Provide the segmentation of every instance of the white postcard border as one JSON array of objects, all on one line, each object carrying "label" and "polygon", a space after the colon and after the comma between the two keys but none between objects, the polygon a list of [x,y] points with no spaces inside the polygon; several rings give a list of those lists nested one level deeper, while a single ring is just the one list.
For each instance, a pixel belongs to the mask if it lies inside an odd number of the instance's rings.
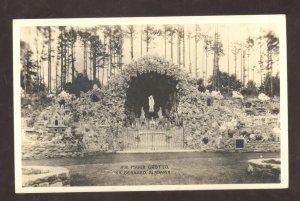
[{"label": "white postcard border", "polygon": [[[17,19],[13,20],[13,65],[14,119],[14,144],[15,166],[15,189],[16,193],[47,193],[74,192],[104,192],[127,191],[163,191],[186,190],[215,190],[238,189],[277,189],[288,188],[289,184],[288,159],[288,104],[287,100],[288,96],[287,83],[287,69],[286,26],[286,17],[282,14],[276,15],[247,15],[225,16],[194,16],[172,17],[129,17],[115,18],[81,18],[51,19]],[[281,148],[280,152],[281,158],[281,183],[263,184],[229,184],[185,185],[149,185],[127,186],[104,186],[62,187],[22,187],[22,181],[21,136],[21,124],[20,69],[20,31],[22,27],[35,26],[79,26],[104,25],[112,25],[116,24],[120,25],[133,24],[131,25],[152,24],[228,24],[251,23],[255,24],[260,23],[273,23],[279,25],[280,55],[279,61],[280,63],[280,110]]]}]

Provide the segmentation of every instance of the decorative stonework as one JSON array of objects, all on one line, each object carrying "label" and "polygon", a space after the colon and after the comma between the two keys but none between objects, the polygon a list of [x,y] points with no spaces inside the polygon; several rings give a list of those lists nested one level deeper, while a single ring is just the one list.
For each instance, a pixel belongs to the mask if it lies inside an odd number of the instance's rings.
[{"label": "decorative stonework", "polygon": [[249,164],[247,169],[248,173],[252,174],[253,175],[258,175],[263,176],[272,177],[280,181],[281,165],[281,163],[280,158],[266,158],[262,159],[253,159],[248,161],[248,165]]},{"label": "decorative stonework", "polygon": [[[154,116],[154,126],[157,130],[161,127],[184,126],[184,148],[205,151],[279,151],[279,115],[268,112],[279,106],[279,101],[273,100],[262,102],[257,99],[223,97],[217,92],[212,93],[208,92],[202,93],[198,91],[196,81],[192,79],[171,62],[158,57],[152,57],[146,56],[134,61],[123,69],[122,73],[111,79],[105,88],[95,88],[85,93],[81,93],[80,97],[76,99],[65,93],[54,99],[54,104],[40,112],[35,118],[37,122],[46,122],[50,127],[46,129],[42,123],[30,129],[34,131],[28,141],[30,148],[23,144],[23,158],[39,158],[63,156],[75,156],[97,152],[113,152],[122,150],[123,144],[123,133],[125,129],[130,127],[134,129],[143,125],[148,129],[151,118],[147,118],[144,108],[138,109],[141,113],[140,118],[135,117],[128,123],[128,113],[126,113],[126,91],[132,78],[147,73],[152,72],[169,76],[176,81],[176,99],[171,110],[167,112],[163,107],[157,111],[158,118]],[[236,148],[236,139],[244,138],[244,148]],[[55,126],[67,126],[66,132],[55,132]],[[65,105],[59,106],[58,101],[65,100]],[[96,96],[99,101],[93,101],[91,96]],[[246,109],[255,109],[255,112],[247,112]],[[251,108],[246,107],[246,102],[251,104]],[[45,150],[52,150],[48,145],[53,147],[54,152]],[[168,119],[164,116],[168,112]],[[266,143],[267,149],[263,148]],[[42,130],[44,132],[36,132]]]},{"label": "decorative stonework", "polygon": [[59,167],[38,166],[24,166],[22,169],[22,186],[25,187],[55,187],[66,186],[70,186],[70,179],[69,170],[65,168]]},{"label": "decorative stonework", "polygon": [[51,116],[49,119],[49,122],[47,126],[52,132],[63,132],[65,131],[67,127],[66,125],[67,123],[64,115],[63,112],[55,111]]}]

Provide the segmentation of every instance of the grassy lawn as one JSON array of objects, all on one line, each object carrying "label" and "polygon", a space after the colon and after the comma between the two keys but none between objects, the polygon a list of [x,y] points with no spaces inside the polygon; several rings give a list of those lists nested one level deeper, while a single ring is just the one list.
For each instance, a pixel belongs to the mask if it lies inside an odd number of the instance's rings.
[{"label": "grassy lawn", "polygon": [[[95,186],[118,185],[151,185],[201,184],[227,184],[250,183],[271,183],[276,182],[274,179],[265,177],[257,177],[247,174],[247,160],[261,157],[259,153],[202,153],[150,153],[104,154],[94,156],[90,156],[82,158],[63,158],[32,160],[23,160],[23,165],[63,166],[69,169],[71,177],[71,186]],[[157,174],[149,174],[148,165],[164,165],[165,169],[161,169],[165,173],[157,172],[153,172]],[[275,157],[279,157],[279,153],[263,153],[263,158]],[[146,171],[148,174],[133,174],[134,169],[136,171]],[[128,171],[124,170],[125,165],[129,168]],[[143,167],[146,169],[135,169]],[[121,174],[117,173],[121,170]]]}]

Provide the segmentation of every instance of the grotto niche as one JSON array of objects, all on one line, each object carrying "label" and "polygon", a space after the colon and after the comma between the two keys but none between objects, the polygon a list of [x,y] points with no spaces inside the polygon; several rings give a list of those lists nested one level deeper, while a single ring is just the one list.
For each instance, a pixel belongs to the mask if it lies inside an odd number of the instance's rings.
[{"label": "grotto niche", "polygon": [[[148,73],[140,74],[136,77],[132,78],[129,83],[129,87],[126,92],[126,98],[125,105],[126,113],[131,121],[141,116],[141,108],[143,108],[145,112],[145,117],[149,119],[153,117],[154,118],[158,118],[158,112],[161,108],[162,115],[167,118],[170,118],[170,111],[176,107],[178,100],[177,95],[177,91],[176,87],[178,83],[178,81],[172,77],[164,74],[160,74],[156,72],[150,72]],[[154,112],[149,112],[148,96],[153,96],[155,103],[154,108]]]},{"label": "grotto niche", "polygon": [[[195,85],[191,83],[191,79],[187,73],[186,73],[171,61],[169,61],[164,58],[156,56],[150,56],[148,55],[132,61],[123,68],[122,73],[118,74],[114,79],[110,80],[107,87],[107,91],[111,100],[119,100],[114,102],[114,112],[119,115],[112,118],[112,121],[120,122],[121,118],[124,127],[128,128],[141,123],[141,116],[146,119],[146,124],[149,124],[153,119],[157,125],[167,124],[178,125],[183,123],[179,113],[181,98],[191,91],[188,88]],[[149,97],[152,95],[155,103],[153,112],[149,112]],[[197,91],[196,83],[194,89]]]}]

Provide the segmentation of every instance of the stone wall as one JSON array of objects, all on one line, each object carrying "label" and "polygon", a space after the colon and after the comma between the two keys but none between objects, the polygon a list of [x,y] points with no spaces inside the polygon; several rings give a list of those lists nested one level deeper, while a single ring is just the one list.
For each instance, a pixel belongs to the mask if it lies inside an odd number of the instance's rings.
[{"label": "stone wall", "polygon": [[53,133],[46,129],[42,132],[42,131],[27,132],[25,127],[22,132],[22,159],[38,159],[42,158],[65,157],[72,157],[81,156],[84,154],[82,153],[83,147],[82,142],[79,137],[75,137],[71,132],[71,128],[68,128],[65,132],[59,133]]},{"label": "stone wall", "polygon": [[[221,99],[209,96],[196,91],[192,88],[189,94],[184,94],[178,106],[178,111],[183,119],[184,131],[184,144],[186,149],[194,149],[202,151],[255,151],[259,152],[272,151],[279,151],[280,147],[278,141],[278,136],[274,136],[273,129],[279,126],[279,116],[268,114],[246,114],[244,105],[246,101],[240,99],[228,98]],[[94,89],[82,95],[80,100],[74,100],[65,103],[66,110],[70,116],[69,127],[63,132],[54,132],[47,128],[42,128],[38,126],[32,127],[28,133],[24,132],[26,128],[22,129],[23,133],[22,138],[22,159],[42,158],[65,157],[75,157],[98,152],[111,152],[122,150],[122,135],[124,128],[124,110],[122,106],[124,100],[116,94],[108,90]],[[233,141],[237,138],[241,138],[245,140],[245,149],[235,149]],[[94,93],[99,97],[99,101],[93,103],[91,98]],[[37,119],[43,120],[46,112],[51,110],[50,106]],[[208,106],[207,101],[208,98],[212,99],[212,105]],[[268,103],[262,103],[267,109],[271,107]],[[116,103],[112,104],[109,102],[112,98]]]},{"label": "stone wall", "polygon": [[[223,150],[234,150],[234,144],[230,143],[237,138],[241,138],[245,140],[249,147],[244,149],[245,150],[252,151],[265,150],[264,146],[267,144],[267,150],[276,151],[280,150],[275,141],[279,141],[278,133],[273,132],[275,128],[279,128],[279,114],[270,114],[270,102],[261,103],[265,110],[263,113],[247,114],[245,106],[245,100],[230,98],[217,98],[207,95],[195,92],[191,92],[191,94],[187,94],[179,104],[179,111],[183,118],[185,130],[185,144],[187,149],[196,149],[204,151]],[[212,104],[207,106],[207,99],[212,100]],[[275,105],[279,106],[278,101]],[[272,147],[274,142],[274,147]]]},{"label": "stone wall", "polygon": [[246,145],[245,150],[249,152],[280,152],[280,142],[248,142],[250,143],[246,143]]},{"label": "stone wall", "polygon": [[248,173],[253,174],[251,175],[265,176],[274,178],[275,181],[280,181],[281,167],[281,162],[279,158],[266,158],[264,159],[253,159],[248,161],[248,167],[247,169]]},{"label": "stone wall", "polygon": [[53,187],[70,186],[70,179],[69,170],[65,168],[59,167],[38,166],[23,166],[22,169],[22,186],[25,187]]},{"label": "stone wall", "polygon": [[244,142],[245,144],[243,148],[236,148],[235,141],[235,139],[231,139],[223,146],[222,147],[218,147],[207,145],[206,144],[201,146],[200,151],[213,152],[280,152],[280,142],[248,142],[245,140]]},{"label": "stone wall", "polygon": [[280,142],[245,142],[245,147],[243,148],[237,148],[233,145],[236,143],[232,142],[233,146],[223,149],[227,151],[244,152],[280,152]]},{"label": "stone wall", "polygon": [[93,124],[91,125],[87,125],[83,126],[83,132],[82,130],[83,136],[83,140],[84,148],[83,152],[88,155],[88,154],[96,152],[107,152],[113,150],[113,136],[109,134],[111,133],[111,129],[109,125],[97,125]]}]

